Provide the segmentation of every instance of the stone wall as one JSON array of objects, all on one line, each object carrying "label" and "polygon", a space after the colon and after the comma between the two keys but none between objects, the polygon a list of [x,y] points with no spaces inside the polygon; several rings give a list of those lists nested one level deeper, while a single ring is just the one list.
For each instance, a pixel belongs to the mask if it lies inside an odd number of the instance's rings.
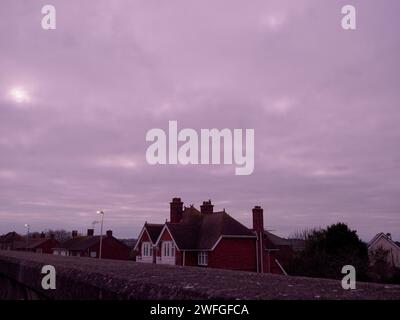
[{"label": "stone wall", "polygon": [[[0,288],[0,297],[5,297],[17,299],[38,298],[43,297],[49,299],[83,299],[87,300],[100,299],[230,299],[372,299],[400,299],[400,286],[361,283],[357,283],[357,289],[352,291],[343,290],[340,281],[253,273],[202,268],[144,264],[128,261],[101,260],[88,258],[68,257],[9,251],[0,251],[0,277],[3,282]],[[55,267],[57,272],[56,290],[43,290],[41,286],[42,277],[41,270],[44,265],[51,265]],[[11,288],[17,284],[28,289],[18,297],[11,297],[10,290],[19,291]],[[26,291],[34,295],[27,296]]]}]

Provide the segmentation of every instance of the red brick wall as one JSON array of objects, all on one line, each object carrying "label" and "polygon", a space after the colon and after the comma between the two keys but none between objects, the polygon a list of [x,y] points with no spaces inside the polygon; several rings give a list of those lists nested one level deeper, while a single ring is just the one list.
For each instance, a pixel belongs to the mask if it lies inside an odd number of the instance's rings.
[{"label": "red brick wall", "polygon": [[[169,232],[165,229],[162,234],[156,251],[156,255],[159,257],[161,257],[161,245],[163,241],[172,241],[172,237],[171,237]],[[177,262],[179,261],[176,255],[176,264],[178,264]],[[176,247],[175,254],[177,254],[178,250]]]},{"label": "red brick wall", "polygon": [[165,229],[161,236],[161,239],[159,240],[164,241],[172,241],[172,239],[170,235],[170,234],[167,229]]},{"label": "red brick wall", "polygon": [[[209,252],[208,261],[208,267],[228,269],[237,270],[252,271],[256,271],[256,240],[249,238],[223,238],[214,250],[214,251]],[[197,256],[196,258],[196,266],[197,264]]]},{"label": "red brick wall", "polygon": [[[144,231],[142,234],[141,238],[138,239],[137,253],[137,257],[138,255],[140,257],[142,253],[142,243],[145,242],[152,242],[149,237],[147,231]],[[153,259],[155,262],[155,258],[156,252],[155,248],[153,248]]]},{"label": "red brick wall", "polygon": [[[102,258],[107,259],[124,260],[128,260],[129,258],[129,248],[124,244],[113,237],[104,237],[102,243]],[[96,251],[97,253],[97,258],[99,255],[99,251],[100,245],[101,244],[97,243],[90,248],[89,251]]]},{"label": "red brick wall", "polygon": [[185,254],[185,266],[197,266],[198,258],[197,259],[198,253],[196,250],[195,252],[191,251],[186,251]]},{"label": "red brick wall", "polygon": [[38,249],[42,249],[42,253],[47,254],[52,254],[52,248],[58,247],[59,246],[59,242],[57,240],[53,239],[49,239],[43,243],[36,248],[36,250]]},{"label": "red brick wall", "polygon": [[141,237],[141,238],[138,239],[137,254],[139,256],[141,256],[142,250],[142,243],[145,242],[149,242],[149,241],[151,242],[149,237],[146,231],[144,231]]}]

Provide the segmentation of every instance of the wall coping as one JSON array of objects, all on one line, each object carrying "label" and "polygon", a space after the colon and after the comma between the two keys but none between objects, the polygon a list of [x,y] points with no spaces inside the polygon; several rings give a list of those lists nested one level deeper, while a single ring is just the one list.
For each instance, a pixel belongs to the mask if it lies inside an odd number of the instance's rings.
[{"label": "wall coping", "polygon": [[[203,268],[147,264],[128,261],[105,260],[77,257],[66,257],[11,251],[0,251],[0,274],[20,283],[29,288],[50,299],[69,300],[115,299],[122,300],[136,299],[141,300],[171,300],[178,299],[203,300],[207,299],[234,300],[327,299],[400,299],[400,285],[387,285],[357,282],[357,290],[343,290],[340,281],[314,278],[297,277]],[[57,290],[45,290],[40,286],[43,276],[40,271],[44,265],[51,265],[55,267],[57,272]]]}]

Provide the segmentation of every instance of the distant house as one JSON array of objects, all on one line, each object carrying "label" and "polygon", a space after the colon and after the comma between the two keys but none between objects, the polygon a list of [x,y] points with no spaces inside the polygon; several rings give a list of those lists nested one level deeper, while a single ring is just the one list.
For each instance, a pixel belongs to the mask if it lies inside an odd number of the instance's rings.
[{"label": "distant house", "polygon": [[268,231],[264,230],[263,235],[264,249],[265,253],[264,256],[262,269],[267,273],[286,274],[286,267],[290,265],[295,254],[305,249],[305,241],[298,239],[286,239],[275,235]]},{"label": "distant house", "polygon": [[399,244],[392,240],[391,234],[386,234],[381,232],[376,235],[368,244],[368,251],[371,259],[373,259],[374,253],[378,250],[384,250],[388,252],[387,258],[387,262],[392,266],[400,268],[400,248]]},{"label": "distant house", "polygon": [[[236,220],[224,210],[215,212],[211,201],[204,201],[200,207],[200,211],[193,206],[183,208],[183,203],[180,198],[174,198],[170,204],[170,221],[163,224],[153,224],[145,223],[138,238],[135,248],[138,252],[137,262],[148,263],[206,267],[261,272],[285,273],[283,264],[288,260],[294,251],[294,242],[276,236],[264,230],[263,219],[263,211],[261,207],[254,207],[253,212],[253,229],[248,228]],[[285,257],[285,261],[278,262],[280,257]]]},{"label": "distant house", "polygon": [[[72,238],[66,241],[57,247],[53,247],[53,255],[99,258],[100,248],[100,236],[94,236],[94,229],[88,229],[86,236],[79,236],[77,231],[72,231]],[[106,259],[125,260],[129,260],[129,247],[114,237],[111,230],[108,230],[102,239],[102,258]]]},{"label": "distant house", "polygon": [[24,239],[24,238],[14,231],[15,232],[10,232],[4,235],[0,236],[0,249],[3,250],[14,250],[16,244]]},{"label": "distant house", "polygon": [[59,245],[58,241],[54,239],[54,235],[52,235],[48,238],[47,239],[44,233],[43,233],[37,238],[29,238],[28,240],[24,239],[23,241],[16,242],[15,247],[14,245],[14,250],[22,251],[26,251],[38,253],[43,254],[51,254],[52,252],[52,248]]}]

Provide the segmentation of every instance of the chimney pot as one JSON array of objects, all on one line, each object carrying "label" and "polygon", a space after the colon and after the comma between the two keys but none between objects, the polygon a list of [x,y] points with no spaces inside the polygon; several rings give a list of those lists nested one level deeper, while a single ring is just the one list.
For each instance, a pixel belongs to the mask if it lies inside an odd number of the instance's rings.
[{"label": "chimney pot", "polygon": [[112,237],[113,235],[112,230],[108,230],[106,233],[107,237]]},{"label": "chimney pot", "polygon": [[173,198],[171,203],[170,204],[170,219],[171,223],[178,223],[182,220],[183,212],[183,203],[181,200],[181,198]]},{"label": "chimney pot", "polygon": [[200,210],[202,214],[212,214],[213,212],[214,204],[213,206],[211,200],[207,200],[209,201],[203,201],[203,205],[200,206]]},{"label": "chimney pot", "polygon": [[45,233],[43,231],[40,235],[40,238],[45,238]]},{"label": "chimney pot", "polygon": [[253,213],[253,229],[258,232],[263,231],[264,231],[263,211],[263,210],[261,206],[255,206],[252,211]]}]

